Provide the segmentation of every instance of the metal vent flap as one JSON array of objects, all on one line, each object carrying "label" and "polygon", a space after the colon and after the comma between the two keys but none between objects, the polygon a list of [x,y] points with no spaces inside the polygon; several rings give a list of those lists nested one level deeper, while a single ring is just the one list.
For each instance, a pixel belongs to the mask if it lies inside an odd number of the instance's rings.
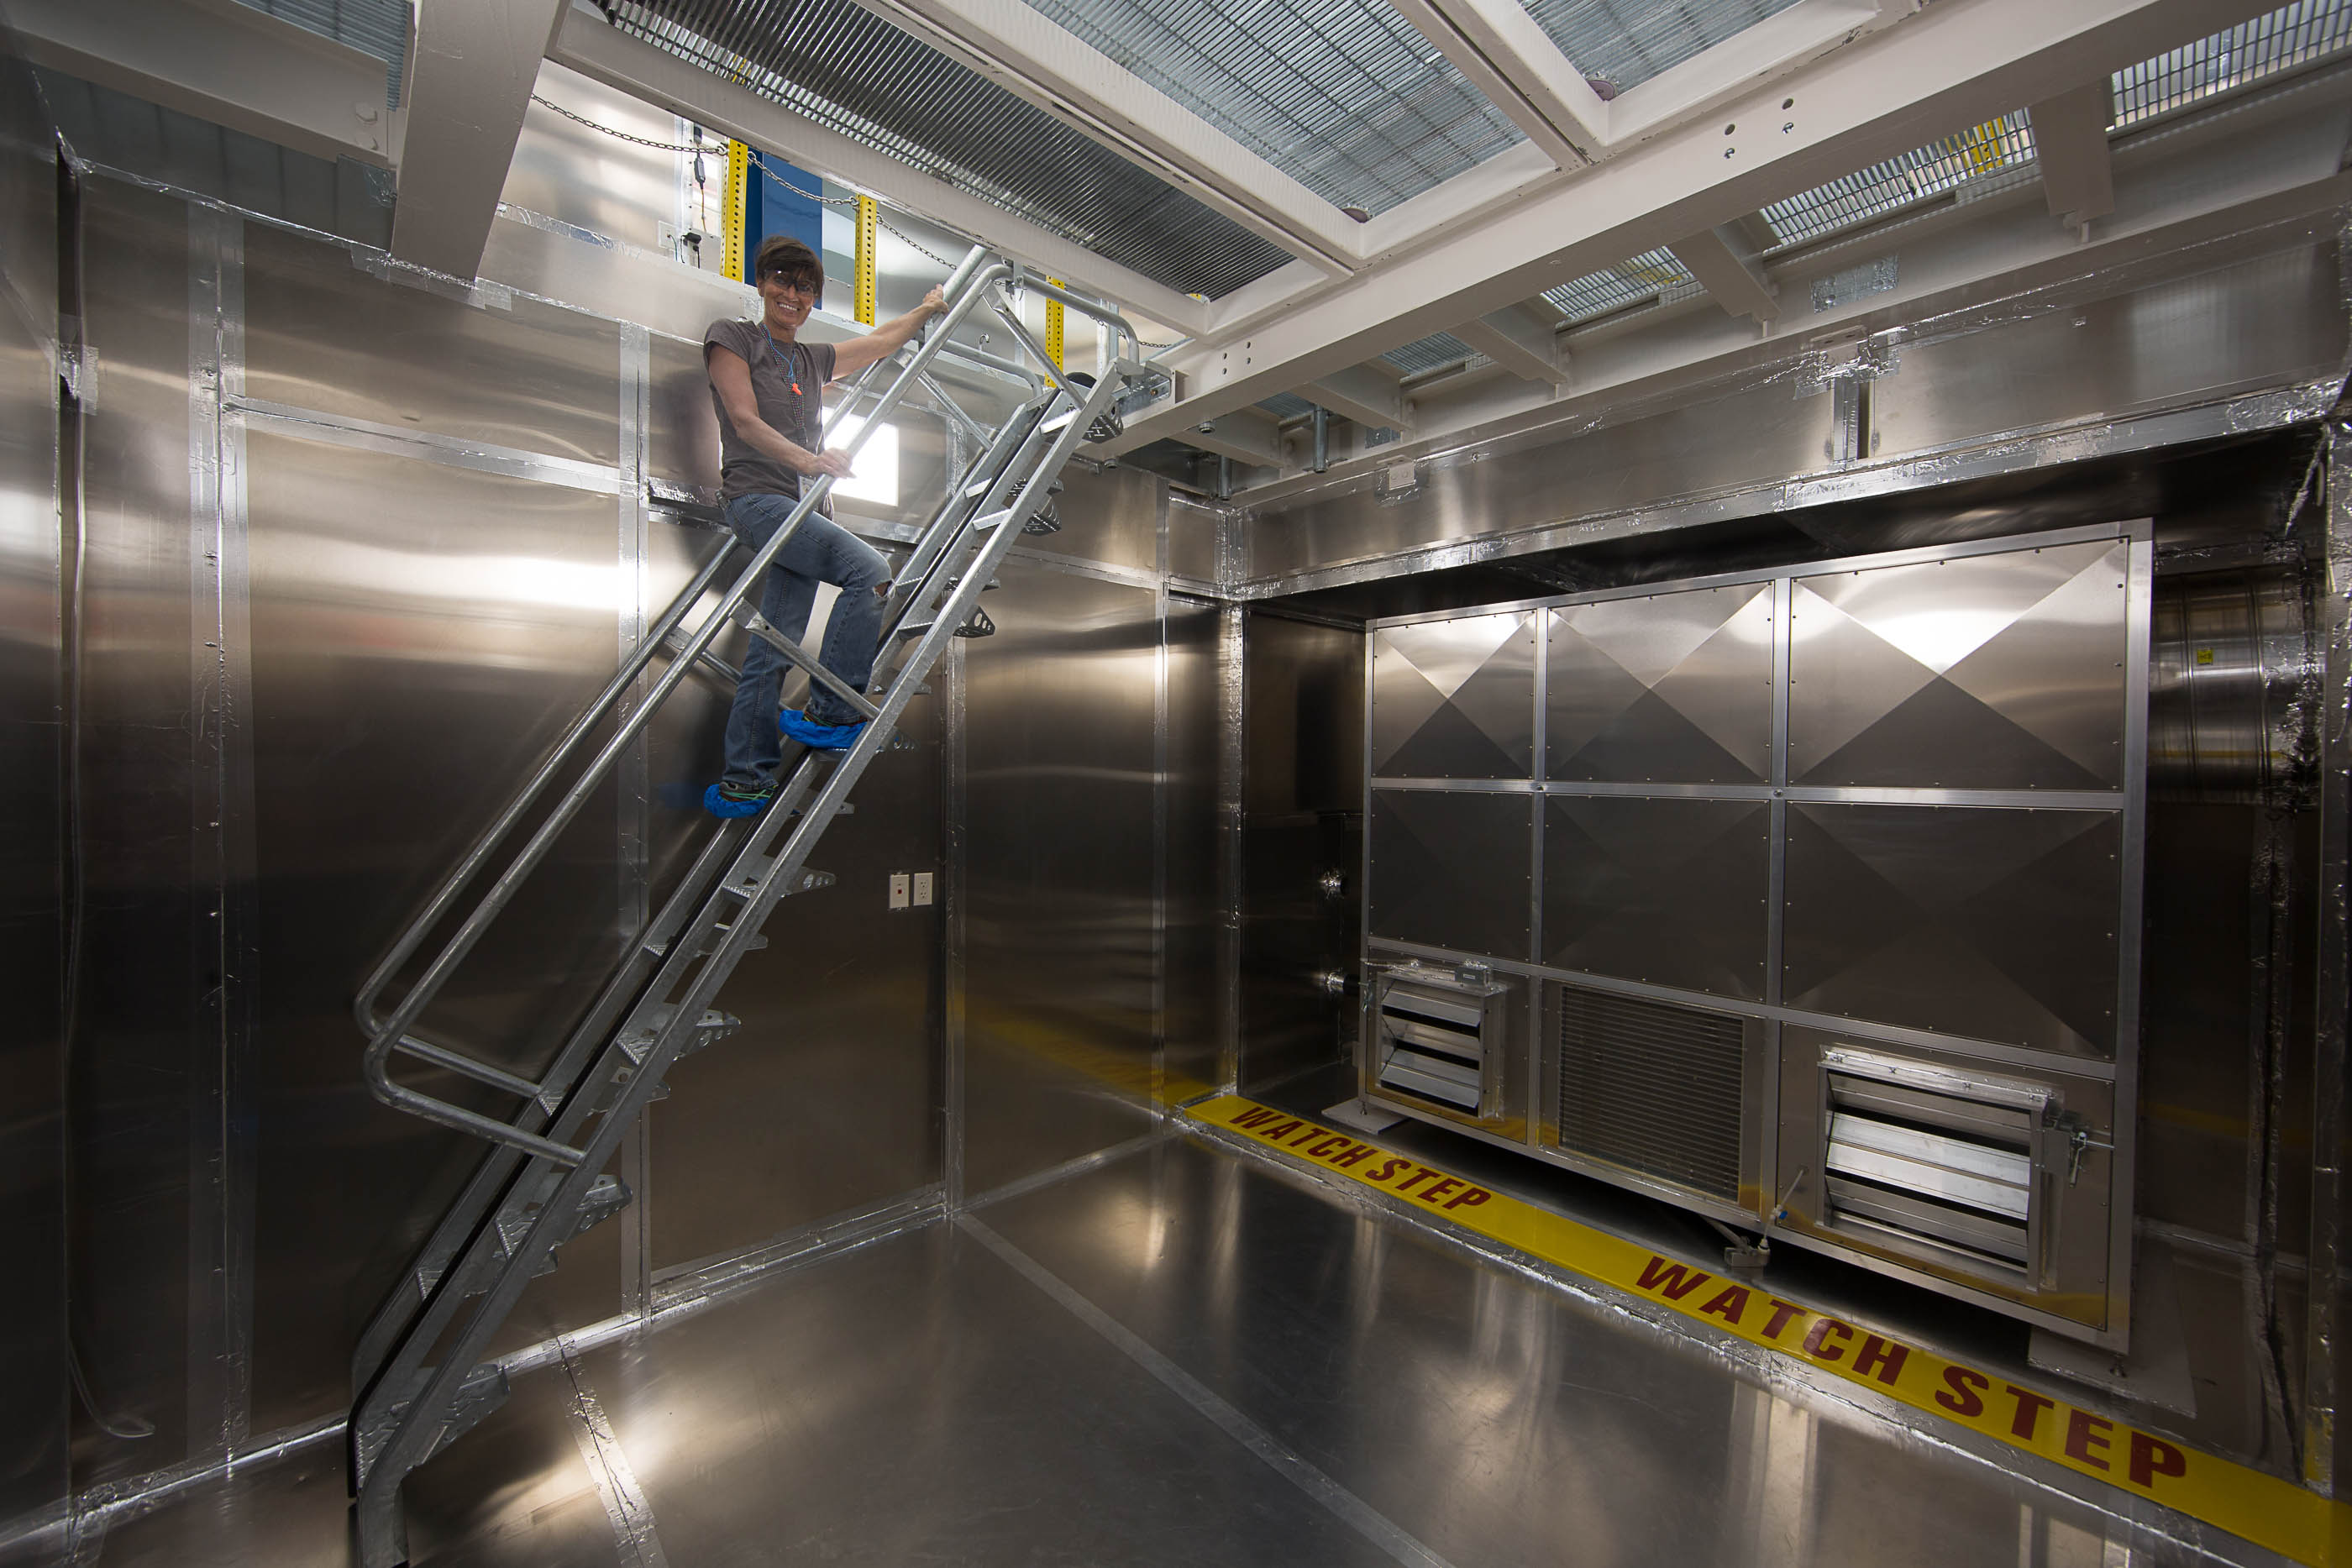
[{"label": "metal vent flap", "polygon": [[1970,1074],[1861,1051],[1832,1049],[1822,1056],[1828,1113],[1822,1160],[1830,1216],[1834,1221],[2031,1273],[2038,1267],[2044,1205],[2037,1173],[2053,1092],[2040,1085]]},{"label": "metal vent flap", "polygon": [[1562,1148],[1723,1199],[1738,1201],[1743,1161],[1745,1034],[1742,1019],[1728,1015],[1562,984],[1557,987],[1559,1145]]},{"label": "metal vent flap", "polygon": [[1505,1030],[1500,1014],[1506,988],[1470,970],[1457,975],[1411,967],[1381,976],[1377,991],[1374,1081],[1382,1091],[1436,1104],[1467,1116],[1484,1118],[1495,1110],[1500,1082]]}]

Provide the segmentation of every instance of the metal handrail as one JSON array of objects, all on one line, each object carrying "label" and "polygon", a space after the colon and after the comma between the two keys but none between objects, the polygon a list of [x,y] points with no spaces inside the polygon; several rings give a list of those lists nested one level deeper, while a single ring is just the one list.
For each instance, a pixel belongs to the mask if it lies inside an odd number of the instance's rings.
[{"label": "metal handrail", "polygon": [[[825,475],[805,488],[793,512],[748,563],[714,611],[676,653],[668,667],[582,773],[386,1018],[378,1016],[375,1004],[398,970],[421,946],[425,934],[456,905],[457,898],[584,737],[662,649],[730,552],[722,549],[666,613],[629,661],[444,882],[366,981],[354,1004],[355,1016],[370,1038],[362,1060],[370,1091],[386,1103],[566,1165],[577,1165],[582,1152],[398,1083],[390,1077],[389,1058],[395,1049],[450,1065],[445,1047],[418,1051],[407,1032],[637,735],[730,620],[732,611],[763,580],[776,556],[832,489],[833,477]],[[852,458],[946,344],[950,333],[995,284],[1014,275],[1005,261],[984,264],[985,250],[974,246],[949,279],[950,309],[910,355],[845,450]],[[869,366],[835,413],[835,422],[856,402],[868,381],[896,354]],[[541,1083],[537,1094],[565,1087]]]}]

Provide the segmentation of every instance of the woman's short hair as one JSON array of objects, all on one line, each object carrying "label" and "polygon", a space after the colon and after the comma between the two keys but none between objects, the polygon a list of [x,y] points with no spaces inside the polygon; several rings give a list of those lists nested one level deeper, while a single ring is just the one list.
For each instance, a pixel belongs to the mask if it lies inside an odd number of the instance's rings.
[{"label": "woman's short hair", "polygon": [[756,253],[753,277],[755,284],[773,275],[781,276],[787,283],[801,282],[821,289],[824,279],[823,265],[816,254],[803,241],[788,235],[772,235],[762,241]]}]

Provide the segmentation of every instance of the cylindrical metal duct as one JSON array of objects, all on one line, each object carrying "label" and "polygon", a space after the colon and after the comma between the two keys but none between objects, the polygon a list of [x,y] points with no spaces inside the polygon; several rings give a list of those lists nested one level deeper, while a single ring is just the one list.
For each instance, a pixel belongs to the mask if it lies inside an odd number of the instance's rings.
[{"label": "cylindrical metal duct", "polygon": [[2147,782],[2151,797],[2182,800],[2296,804],[2309,790],[2316,760],[2309,683],[2315,671],[2308,591],[2303,571],[2291,566],[2158,579],[2153,603]]}]

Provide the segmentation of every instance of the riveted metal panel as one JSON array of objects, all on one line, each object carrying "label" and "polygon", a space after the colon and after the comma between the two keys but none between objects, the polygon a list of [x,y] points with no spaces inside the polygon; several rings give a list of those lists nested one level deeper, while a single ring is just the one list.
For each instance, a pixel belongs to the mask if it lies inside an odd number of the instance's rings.
[{"label": "riveted metal panel", "polygon": [[1523,612],[1385,629],[1373,637],[1370,738],[1371,770],[1378,777],[1486,779],[1527,778],[1531,770],[1536,622]]},{"label": "riveted metal panel", "polygon": [[1546,705],[1547,776],[1552,779],[1645,783],[1762,783],[1771,776],[1772,591],[1768,583],[1590,602],[1549,612]]},{"label": "riveted metal panel", "polygon": [[1542,964],[1755,1001],[1765,994],[1770,810],[1768,801],[1607,796],[1554,797],[1546,798],[1543,848]]},{"label": "riveted metal panel", "polygon": [[1511,960],[1522,960],[1529,946],[1529,861],[1534,798],[1526,794],[1374,789],[1367,827],[1370,876],[1370,930],[1372,936],[1436,946]]}]

